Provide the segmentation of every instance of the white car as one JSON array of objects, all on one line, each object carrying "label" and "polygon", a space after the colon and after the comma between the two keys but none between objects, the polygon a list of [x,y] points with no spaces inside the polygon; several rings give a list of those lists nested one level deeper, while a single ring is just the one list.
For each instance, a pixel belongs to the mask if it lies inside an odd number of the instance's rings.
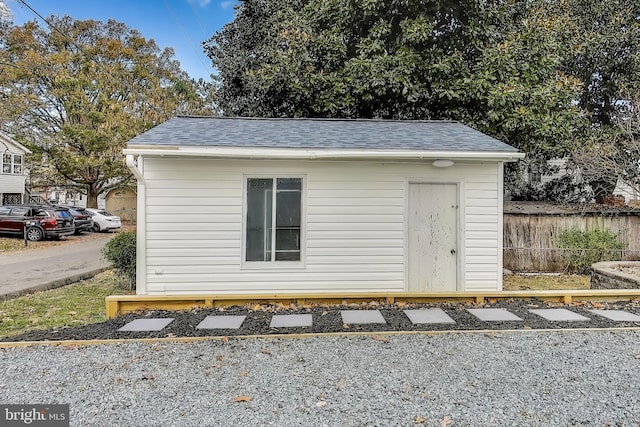
[{"label": "white car", "polygon": [[118,229],[121,227],[121,220],[119,216],[115,216],[103,209],[87,208],[86,211],[90,214],[93,221],[93,231],[99,232],[102,231],[106,231]]}]

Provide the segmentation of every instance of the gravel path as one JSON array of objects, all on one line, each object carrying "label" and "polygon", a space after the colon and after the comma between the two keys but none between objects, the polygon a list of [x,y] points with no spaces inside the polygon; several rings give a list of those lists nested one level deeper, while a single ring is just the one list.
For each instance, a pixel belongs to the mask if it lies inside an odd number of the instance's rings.
[{"label": "gravel path", "polygon": [[640,422],[640,332],[626,331],[489,332],[436,335],[395,335],[384,338],[368,336],[215,340],[195,343],[135,343],[73,347],[41,346],[0,350],[0,403],[70,403],[72,426],[212,426],[216,425],[345,426],[427,425],[432,426],[637,426]]}]

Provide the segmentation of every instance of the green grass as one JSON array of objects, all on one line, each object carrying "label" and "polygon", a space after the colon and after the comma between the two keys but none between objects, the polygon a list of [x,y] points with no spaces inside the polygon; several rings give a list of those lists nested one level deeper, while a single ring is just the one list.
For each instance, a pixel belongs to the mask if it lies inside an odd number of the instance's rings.
[{"label": "green grass", "polygon": [[561,275],[557,276],[547,275],[533,275],[529,276],[515,274],[504,276],[503,289],[507,291],[526,290],[536,291],[549,290],[571,290],[590,289],[590,276],[586,275]]},{"label": "green grass", "polygon": [[80,326],[105,321],[105,297],[109,295],[131,293],[124,290],[128,283],[111,272],[107,271],[91,279],[57,289],[32,294],[0,303],[0,338],[18,334],[36,329],[50,329],[68,326]]}]

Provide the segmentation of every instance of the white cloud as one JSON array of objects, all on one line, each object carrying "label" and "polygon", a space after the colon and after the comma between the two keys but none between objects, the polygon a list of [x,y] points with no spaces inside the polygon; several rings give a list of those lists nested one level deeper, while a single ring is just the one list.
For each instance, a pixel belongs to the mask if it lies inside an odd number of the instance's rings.
[{"label": "white cloud", "polygon": [[199,6],[204,7],[211,3],[211,0],[187,0],[192,4],[197,3]]},{"label": "white cloud", "polygon": [[221,8],[226,10],[232,8],[235,2],[234,0],[227,0],[221,2],[220,5]]}]

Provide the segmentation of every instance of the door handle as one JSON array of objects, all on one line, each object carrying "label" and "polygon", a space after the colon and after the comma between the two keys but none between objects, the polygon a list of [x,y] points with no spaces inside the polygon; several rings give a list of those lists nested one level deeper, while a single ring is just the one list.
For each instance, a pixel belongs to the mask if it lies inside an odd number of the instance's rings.
[{"label": "door handle", "polygon": [[453,255],[457,254],[456,253],[456,250],[455,249],[451,249],[450,253]]}]

